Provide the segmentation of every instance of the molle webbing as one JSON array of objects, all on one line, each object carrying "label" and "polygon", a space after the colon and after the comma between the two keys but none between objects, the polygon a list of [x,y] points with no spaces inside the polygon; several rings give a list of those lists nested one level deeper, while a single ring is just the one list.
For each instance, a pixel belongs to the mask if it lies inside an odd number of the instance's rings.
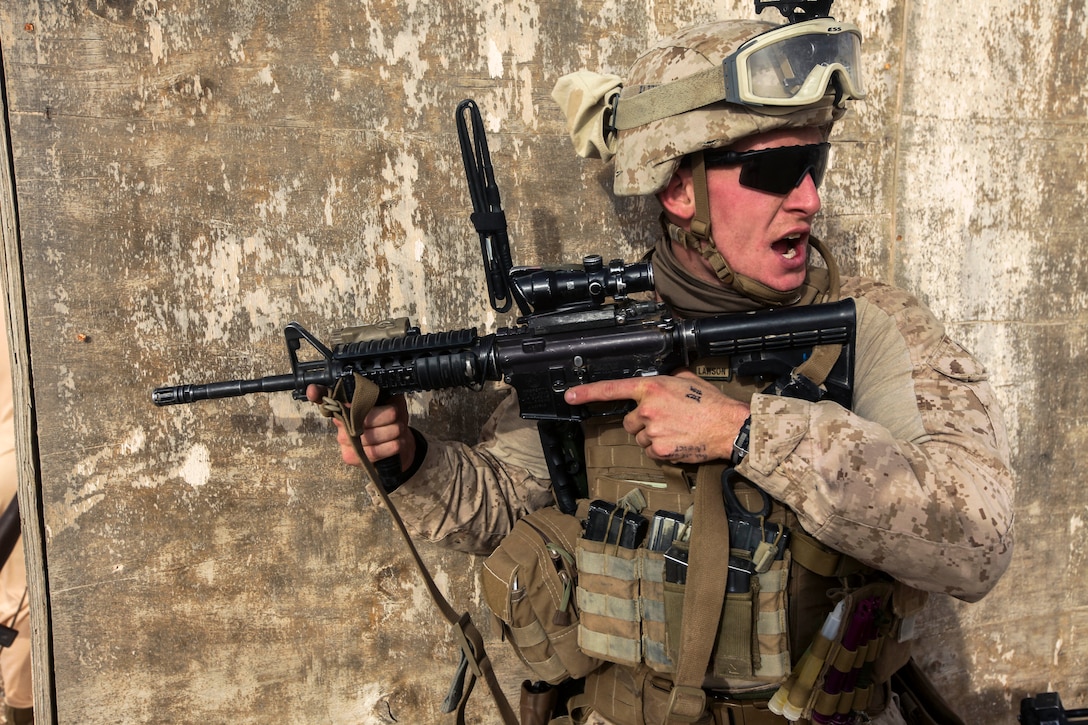
[{"label": "molle webbing", "polygon": [[576,552],[579,577],[576,598],[581,617],[578,633],[578,642],[581,649],[591,656],[614,662],[634,665],[641,661],[641,647],[638,575],[640,562],[637,550],[624,548],[617,545],[582,539]]},{"label": "molle webbing", "polygon": [[[641,662],[657,673],[676,674],[680,652],[686,651],[681,628],[691,606],[699,610],[698,597],[710,597],[697,591],[690,605],[691,579],[686,585],[663,581],[663,553],[642,548],[633,550],[583,540],[579,542],[579,576],[578,603],[582,617],[578,640],[592,655],[631,666]],[[700,528],[699,504],[691,507],[700,487],[691,485],[695,475],[706,477],[703,489],[711,502],[723,508],[721,476],[724,466],[675,466],[651,461],[616,421],[611,426],[592,419],[586,426],[590,497],[613,502],[625,499],[635,489],[647,503],[641,514],[650,519],[659,509],[681,514],[693,510],[692,535],[701,529],[709,535],[702,545],[697,541],[689,542],[689,557],[709,550],[707,570],[725,577],[729,573],[722,560],[722,551],[729,551],[729,525],[724,513],[717,525],[708,517]],[[785,611],[788,555],[781,555],[768,567],[753,573],[749,591],[726,594],[725,583],[712,584],[718,598],[709,613],[706,639],[715,657],[703,663],[702,676],[709,672],[724,688],[763,689],[780,681],[789,670],[789,642]],[[744,506],[757,511],[759,495],[744,482],[737,484],[738,497]],[[788,511],[777,504],[766,523],[787,526]],[[689,558],[688,571],[704,583],[707,577],[694,573],[700,564]],[[751,552],[740,550],[731,553],[751,559]]]}]

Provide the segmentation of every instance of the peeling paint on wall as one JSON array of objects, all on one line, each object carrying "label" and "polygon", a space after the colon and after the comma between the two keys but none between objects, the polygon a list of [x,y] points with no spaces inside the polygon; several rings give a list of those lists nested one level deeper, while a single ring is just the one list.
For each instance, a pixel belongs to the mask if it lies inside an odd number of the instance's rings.
[{"label": "peeling paint on wall", "polygon": [[[473,96],[481,106],[518,263],[571,263],[589,251],[633,259],[655,235],[656,204],[610,196],[606,167],[574,157],[549,91],[559,75],[583,68],[622,74],[650,41],[679,27],[727,15],[751,17],[751,2],[520,1],[512,3],[342,0],[210,2],[192,6],[113,0],[44,5],[20,0],[0,6],[0,16],[35,385],[61,722],[169,719],[262,722],[432,722],[448,683],[454,650],[392,530],[357,475],[338,462],[327,419],[285,393],[161,410],[147,400],[153,386],[286,373],[283,325],[296,320],[325,340],[341,327],[405,314],[426,331],[511,324],[488,307],[452,118],[458,100]],[[932,603],[918,658],[955,699],[996,720],[1025,692],[1061,688],[1066,702],[1088,702],[1082,666],[1085,599],[1068,582],[1084,581],[1088,495],[1078,483],[1088,447],[1088,397],[1079,381],[1088,365],[1088,287],[1082,231],[1088,212],[1088,94],[1080,78],[1088,55],[1084,2],[987,6],[837,0],[835,14],[858,22],[865,36],[868,98],[839,124],[819,228],[846,270],[895,282],[922,296],[985,364],[1005,409],[1020,477],[1017,560],[996,593],[976,606]],[[487,394],[444,392],[415,396],[408,406],[421,425],[470,441],[487,413]],[[480,612],[477,561],[424,546],[440,584],[458,604]],[[491,648],[511,693],[525,674],[510,651],[497,642]]]}]

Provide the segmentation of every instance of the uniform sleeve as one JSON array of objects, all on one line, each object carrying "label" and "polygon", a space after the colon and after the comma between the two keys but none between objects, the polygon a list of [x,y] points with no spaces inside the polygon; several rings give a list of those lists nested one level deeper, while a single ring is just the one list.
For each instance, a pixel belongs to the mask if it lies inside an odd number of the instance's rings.
[{"label": "uniform sleeve", "polygon": [[390,497],[413,536],[426,539],[453,549],[481,555],[489,554],[522,516],[554,502],[543,454],[535,424],[520,417],[516,396],[510,393],[500,404],[482,430],[480,442],[474,447],[457,442],[429,440],[427,455],[416,474],[392,493]]},{"label": "uniform sleeve", "polygon": [[859,302],[859,340],[853,413],[833,403],[814,403],[761,395],[753,397],[750,452],[739,470],[796,512],[804,528],[821,542],[914,587],[975,602],[992,589],[1009,564],[1012,550],[1012,480],[1004,422],[981,365],[944,333],[943,326],[913,296],[874,282]]}]

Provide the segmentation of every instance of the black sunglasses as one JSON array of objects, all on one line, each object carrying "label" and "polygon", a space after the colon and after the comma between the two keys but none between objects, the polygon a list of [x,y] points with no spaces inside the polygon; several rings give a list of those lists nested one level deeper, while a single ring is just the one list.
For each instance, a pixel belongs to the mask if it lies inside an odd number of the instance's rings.
[{"label": "black sunglasses", "polygon": [[741,164],[739,181],[743,186],[775,194],[787,194],[802,183],[806,174],[811,173],[815,185],[819,187],[826,169],[830,144],[826,142],[817,144],[779,147],[739,152],[731,150],[712,150],[704,152],[704,162],[707,167]]}]

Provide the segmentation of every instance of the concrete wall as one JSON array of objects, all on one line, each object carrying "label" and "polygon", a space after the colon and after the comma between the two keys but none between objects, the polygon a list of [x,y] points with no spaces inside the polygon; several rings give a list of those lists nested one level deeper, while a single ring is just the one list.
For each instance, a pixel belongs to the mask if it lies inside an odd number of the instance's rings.
[{"label": "concrete wall", "polygon": [[[547,0],[441,2],[360,0],[159,2],[155,0],[10,1],[0,6],[0,29],[14,198],[4,211],[9,304],[26,328],[16,332],[17,362],[27,380],[22,427],[28,463],[21,500],[40,499],[28,521],[48,585],[36,593],[39,662],[51,656],[55,682],[38,679],[60,722],[434,722],[456,654],[387,518],[354,472],[340,465],[324,419],[286,393],[159,410],[148,399],[154,386],[287,372],[281,327],[295,319],[323,338],[341,326],[401,314],[430,331],[512,323],[487,308],[453,121],[457,101],[472,96],[483,109],[517,262],[577,261],[586,251],[632,258],[655,236],[653,205],[611,197],[606,167],[575,158],[549,94],[556,77],[582,67],[621,73],[649,41],[698,20],[752,16],[750,2]],[[1084,224],[1088,191],[1088,99],[1081,79],[1088,61],[1085,1],[968,3],[838,0],[833,12],[863,28],[870,98],[840,125],[820,228],[846,270],[892,281],[920,294],[989,367],[1007,415],[1019,477],[1017,558],[993,596],[974,606],[934,601],[919,652],[929,671],[976,722],[1009,722],[1022,695],[1057,688],[1068,704],[1088,703],[1085,578],[1088,498],[1078,474],[1087,466],[1086,316]],[[412,400],[423,428],[471,440],[489,395],[437,393]],[[452,600],[483,623],[473,559],[425,546],[424,555]],[[510,692],[525,674],[500,642],[490,646]],[[481,688],[473,722],[494,721]]]}]

